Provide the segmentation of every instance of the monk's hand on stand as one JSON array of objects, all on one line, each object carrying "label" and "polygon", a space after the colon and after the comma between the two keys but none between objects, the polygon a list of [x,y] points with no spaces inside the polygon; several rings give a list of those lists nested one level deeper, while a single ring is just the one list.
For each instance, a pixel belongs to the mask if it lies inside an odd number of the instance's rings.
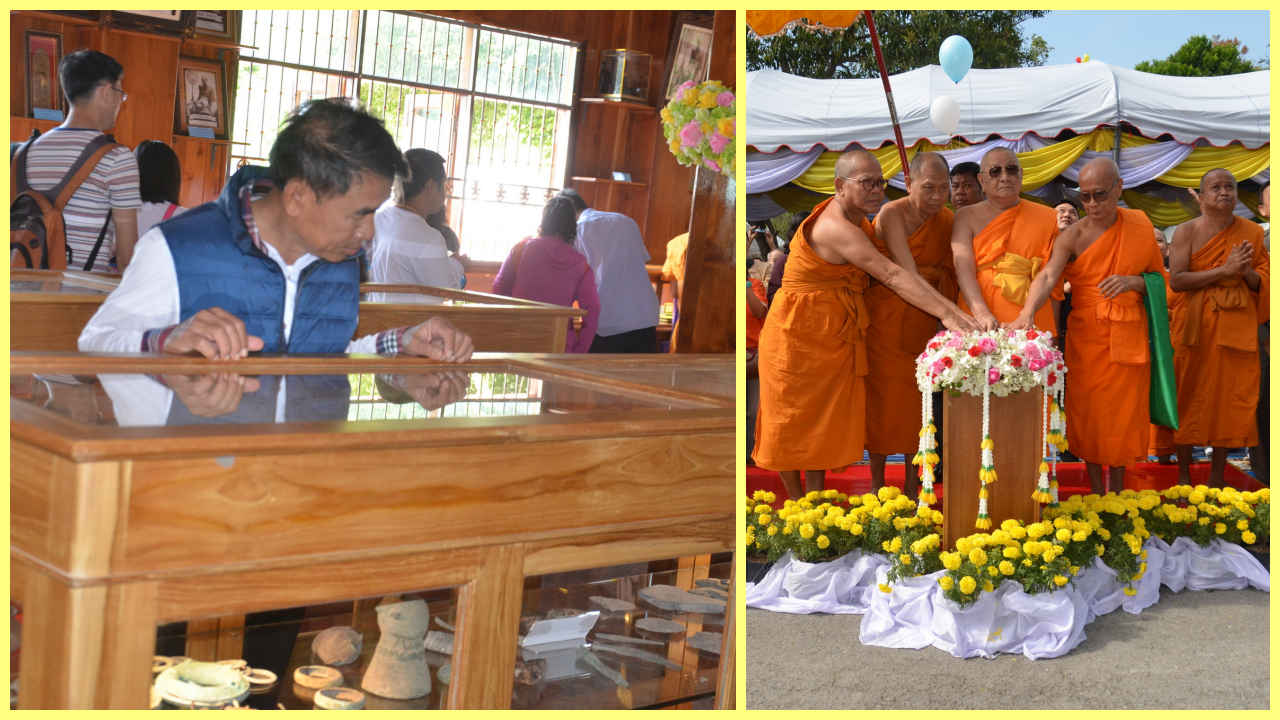
[{"label": "monk's hand on stand", "polygon": [[990,311],[986,309],[982,309],[973,314],[973,319],[976,323],[976,331],[993,331],[999,329],[1000,325],[998,321]]},{"label": "monk's hand on stand", "polygon": [[1141,276],[1112,275],[1100,282],[1098,286],[1099,292],[1107,299],[1111,299],[1124,292],[1135,291],[1145,288],[1145,282]]},{"label": "monk's hand on stand", "polygon": [[163,343],[163,352],[181,354],[198,353],[209,359],[224,360],[238,360],[246,357],[249,352],[261,351],[265,345],[261,338],[247,334],[243,321],[221,308],[214,307],[200,311],[172,329]]},{"label": "monk's hand on stand", "polygon": [[939,319],[947,329],[967,333],[981,331],[978,322],[972,317],[964,313],[957,308],[953,310],[947,315]]},{"label": "monk's hand on stand", "polygon": [[1025,313],[1020,313],[1018,317],[1012,322],[1002,324],[1002,328],[1006,330],[1029,330],[1033,329],[1033,316]]},{"label": "monk's hand on stand", "polygon": [[1246,241],[1234,247],[1223,265],[1232,275],[1241,275],[1251,268],[1252,264],[1253,249],[1250,243]]},{"label": "monk's hand on stand", "polygon": [[445,362],[465,363],[470,359],[474,351],[474,345],[471,337],[460,330],[445,318],[438,316],[406,331],[401,347],[403,352]]},{"label": "monk's hand on stand", "polygon": [[253,393],[260,389],[260,382],[253,378],[244,377],[233,373],[218,373],[203,375],[166,375],[162,377],[166,384],[193,415],[200,417],[215,417],[233,412],[237,409],[245,392]]}]

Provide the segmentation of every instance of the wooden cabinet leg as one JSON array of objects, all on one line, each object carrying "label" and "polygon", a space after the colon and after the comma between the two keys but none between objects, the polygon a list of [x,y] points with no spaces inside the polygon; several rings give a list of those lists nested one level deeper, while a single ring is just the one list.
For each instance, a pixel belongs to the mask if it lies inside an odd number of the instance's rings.
[{"label": "wooden cabinet leg", "polygon": [[461,587],[459,593],[457,627],[452,664],[453,672],[448,701],[448,709],[509,709],[513,687],[523,583],[524,544],[513,544],[484,548],[476,579]]},{"label": "wooden cabinet leg", "polygon": [[720,660],[719,680],[713,708],[719,710],[732,710],[736,708],[736,597],[737,553],[735,551],[729,583],[727,610]]}]

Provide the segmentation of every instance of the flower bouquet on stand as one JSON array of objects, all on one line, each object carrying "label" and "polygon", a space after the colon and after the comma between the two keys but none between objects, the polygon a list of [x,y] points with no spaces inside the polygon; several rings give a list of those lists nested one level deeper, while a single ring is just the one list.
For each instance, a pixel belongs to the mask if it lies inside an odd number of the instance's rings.
[{"label": "flower bouquet on stand", "polygon": [[735,169],[736,98],[733,92],[716,79],[699,84],[689,81],[680,86],[680,90],[660,113],[663,124],[663,132],[672,153],[680,164],[687,166],[702,166],[733,178]]}]

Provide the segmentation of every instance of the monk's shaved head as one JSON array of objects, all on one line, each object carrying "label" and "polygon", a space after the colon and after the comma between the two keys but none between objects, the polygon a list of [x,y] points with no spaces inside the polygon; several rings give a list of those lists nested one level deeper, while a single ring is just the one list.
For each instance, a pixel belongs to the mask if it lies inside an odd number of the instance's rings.
[{"label": "monk's shaved head", "polygon": [[1017,156],[1012,150],[1004,147],[996,147],[985,153],[981,161],[981,169],[984,171],[995,165],[1002,165],[1010,163],[1019,164]]},{"label": "monk's shaved head", "polygon": [[934,169],[941,172],[945,175],[949,175],[950,168],[946,160],[941,154],[934,152],[918,152],[912,159],[910,163],[910,171],[913,176],[917,176],[923,173],[926,168]]},{"label": "monk's shaved head", "polygon": [[1085,183],[1100,184],[1104,187],[1108,187],[1120,179],[1120,172],[1118,167],[1112,159],[1104,157],[1098,157],[1088,162],[1081,171],[1078,179],[1082,187]]},{"label": "monk's shaved head", "polygon": [[882,169],[878,161],[873,154],[865,150],[853,150],[843,153],[837,160],[835,166],[835,173],[836,177],[850,178],[860,171],[870,172],[874,174],[882,173]]},{"label": "monk's shaved head", "polygon": [[1222,168],[1216,168],[1208,172],[1201,178],[1200,185],[1200,191],[1204,192],[1205,184],[1211,180],[1211,176],[1220,173],[1226,176],[1233,184],[1237,181],[1234,175],[1227,170]]}]

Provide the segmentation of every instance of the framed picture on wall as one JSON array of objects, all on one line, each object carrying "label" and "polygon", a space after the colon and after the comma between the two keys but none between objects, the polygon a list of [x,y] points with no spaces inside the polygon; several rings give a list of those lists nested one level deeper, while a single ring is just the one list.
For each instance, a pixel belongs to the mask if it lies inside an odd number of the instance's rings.
[{"label": "framed picture on wall", "polygon": [[57,70],[63,51],[63,35],[58,33],[26,29],[24,33],[24,66],[26,93],[26,117],[38,117],[37,111],[45,111],[43,119],[62,119],[53,117],[54,113],[61,115],[65,106]]},{"label": "framed picture on wall", "polygon": [[165,11],[157,11],[141,10],[129,11],[109,10],[107,14],[107,23],[115,27],[174,35],[182,34],[185,28],[186,18],[183,11],[179,10]]},{"label": "framed picture on wall", "polygon": [[227,139],[227,100],[223,65],[219,60],[185,56],[179,56],[178,61],[178,83],[175,134],[179,134]]},{"label": "framed picture on wall", "polygon": [[681,11],[677,19],[676,27],[668,52],[666,82],[663,92],[663,101],[664,105],[674,97],[680,85],[688,81],[702,82],[708,79],[713,31],[714,13],[703,11]]},{"label": "framed picture on wall", "polygon": [[186,25],[189,33],[197,39],[204,38],[235,42],[239,42],[239,20],[241,12],[236,10],[204,11],[186,11],[187,16]]}]

